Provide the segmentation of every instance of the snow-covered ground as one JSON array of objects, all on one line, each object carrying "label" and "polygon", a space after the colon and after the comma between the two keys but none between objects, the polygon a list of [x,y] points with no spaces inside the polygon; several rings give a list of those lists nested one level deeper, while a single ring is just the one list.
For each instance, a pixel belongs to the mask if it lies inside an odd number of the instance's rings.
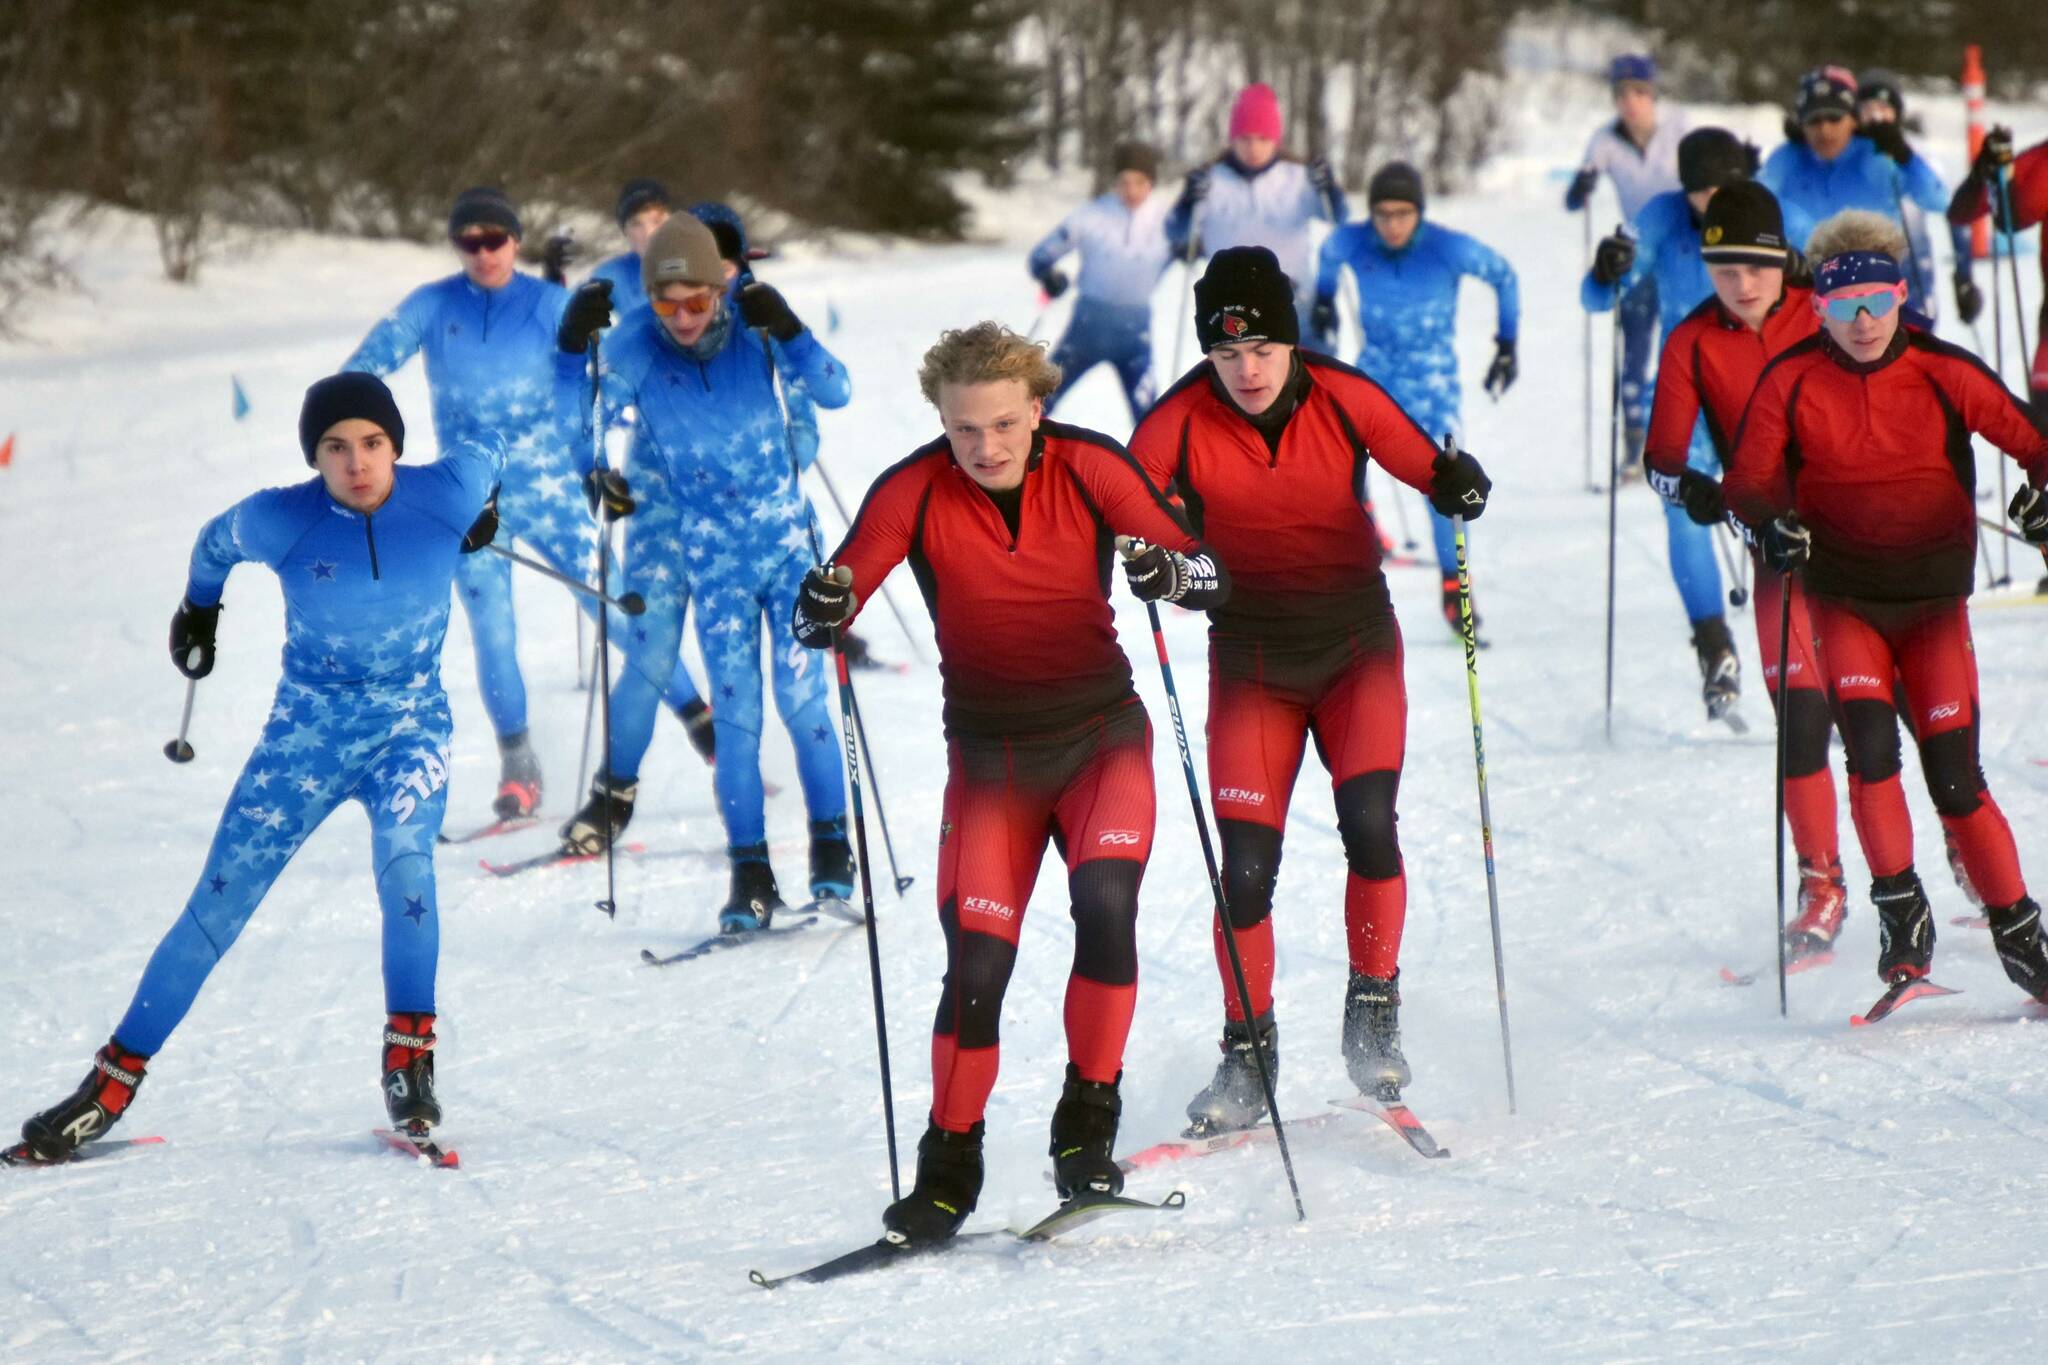
[{"label": "snow-covered ground", "polygon": [[[454,849],[441,859],[443,1087],[461,1174],[417,1170],[379,1151],[377,921],[360,814],[344,810],[299,855],[160,1059],[123,1133],[168,1136],[153,1152],[0,1180],[0,1355],[12,1360],[841,1358],[906,1360],[1389,1356],[1406,1360],[1850,1359],[1897,1348],[1958,1359],[2037,1356],[2047,1341],[2048,1026],[2004,980],[1982,931],[1964,931],[1915,767],[1907,777],[1942,936],[1937,976],[1967,993],[1852,1033],[1846,1020],[1877,993],[1867,876],[1841,815],[1854,908],[1836,966],[1794,978],[1788,1020],[1770,987],[1725,988],[1716,968],[1768,964],[1773,930],[1771,747],[1748,614],[1740,614],[1750,736],[1706,723],[1651,493],[1623,491],[1614,742],[1601,738],[1605,502],[1581,491],[1580,224],[1558,210],[1559,181],[1598,111],[1579,90],[1534,108],[1482,195],[1433,203],[1431,213],[1500,247],[1523,274],[1522,382],[1497,406],[1467,389],[1468,442],[1498,482],[1492,512],[1475,530],[1476,588],[1494,647],[1480,656],[1521,1112],[1504,1098],[1462,659],[1437,617],[1434,573],[1391,571],[1409,641],[1410,753],[1401,806],[1411,894],[1404,976],[1413,1103],[1456,1156],[1430,1164],[1357,1115],[1296,1138],[1308,1222],[1296,1225],[1271,1148],[1226,1154],[1133,1183],[1134,1194],[1189,1193],[1184,1213],[1104,1222],[1051,1249],[989,1244],[861,1280],[762,1294],[745,1270],[790,1271],[875,1236],[888,1194],[864,951],[858,930],[812,932],[659,972],[636,958],[710,933],[726,876],[708,776],[671,725],[649,755],[615,924],[593,911],[603,873],[586,867],[497,882]],[[256,486],[299,479],[297,399],[405,289],[451,268],[444,250],[291,237],[212,266],[196,290],[161,283],[146,231],[117,224],[79,246],[89,297],[54,300],[32,319],[37,341],[0,350],[0,424],[19,444],[0,480],[0,830],[5,830],[0,1117],[11,1123],[74,1085],[194,877],[222,799],[265,713],[282,635],[274,580],[247,567],[229,585],[220,667],[199,690],[190,767],[162,761],[182,693],[161,642],[201,520]],[[998,245],[801,256],[766,268],[853,368],[857,399],[824,421],[826,459],[847,494],[935,430],[912,371],[938,329],[992,315],[1025,326],[1036,306],[1016,239]],[[1159,731],[1160,836],[1140,916],[1143,981],[1124,1085],[1126,1146],[1167,1138],[1212,1065],[1219,1012],[1205,878],[1138,613],[1119,590],[1120,621]],[[900,1136],[908,1156],[929,1097],[925,1035],[943,956],[931,900],[943,765],[934,670],[860,678],[897,853],[916,886],[879,904]],[[1278,915],[1285,1111],[1305,1116],[1341,1093],[1342,851],[1315,766],[1298,791]],[[1046,1210],[1045,1130],[1064,1059],[1058,1016],[1071,936],[1056,875],[1031,910],[1006,1015],[1004,1076],[991,1104],[982,1227]],[[2040,732],[2041,614],[2024,608],[1978,613],[1986,771],[2038,876],[2048,864],[2048,739]],[[521,637],[552,816],[570,809],[584,707],[564,594],[523,578]],[[458,723],[451,829],[483,821],[496,765],[460,623],[443,664]],[[771,830],[786,886],[800,880],[803,825],[786,748],[770,740]],[[1198,733],[1205,690],[1200,620],[1176,614],[1168,631]],[[1129,426],[1108,372],[1097,372],[1061,415],[1121,434]],[[1490,352],[1492,298],[1478,289],[1462,314],[1468,386]],[[432,449],[418,368],[400,383],[419,459]],[[886,615],[866,626],[879,653],[909,653]],[[1159,291],[1162,345],[1180,308],[1177,273]],[[508,856],[546,845],[539,831],[483,847]],[[254,407],[231,419],[230,374]]]}]

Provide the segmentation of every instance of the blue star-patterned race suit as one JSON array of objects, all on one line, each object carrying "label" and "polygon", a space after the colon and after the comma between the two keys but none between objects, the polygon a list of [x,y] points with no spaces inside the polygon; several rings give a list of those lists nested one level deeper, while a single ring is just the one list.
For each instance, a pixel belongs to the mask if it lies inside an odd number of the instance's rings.
[{"label": "blue star-patterned race suit", "polygon": [[[1497,339],[1513,343],[1518,335],[1519,307],[1517,274],[1502,256],[1465,234],[1424,219],[1403,249],[1390,249],[1369,221],[1344,224],[1323,241],[1318,262],[1316,298],[1333,306],[1343,268],[1351,268],[1357,283],[1364,345],[1356,362],[1434,439],[1460,431],[1460,389],[1455,348],[1457,294],[1461,277],[1471,275],[1491,285],[1497,295]],[[1450,520],[1430,509],[1439,567],[1447,577],[1456,573],[1454,533]]]},{"label": "blue star-patterned race suit", "polygon": [[[661,698],[657,683],[673,669],[681,636],[685,581],[694,592],[718,754],[713,777],[730,846],[743,847],[765,842],[765,811],[758,752],[764,714],[760,660],[762,618],[769,620],[775,704],[790,735],[811,821],[838,820],[844,815],[844,779],[822,656],[797,644],[787,627],[802,578],[812,563],[812,518],[794,475],[771,367],[784,365],[802,381],[820,407],[840,408],[852,393],[844,368],[807,329],[787,344],[767,341],[734,322],[733,306],[722,299],[710,329],[687,351],[672,339],[650,308],[637,309],[602,337],[604,419],[630,403],[639,413],[631,465],[639,509],[627,523],[626,577],[648,606],[623,632],[629,666],[614,688],[608,772],[618,783],[636,781]],[[565,412],[589,411],[587,376],[581,356],[561,355],[556,373]]]},{"label": "blue star-patterned race suit", "polygon": [[320,478],[251,495],[204,526],[191,557],[186,596],[196,606],[214,606],[235,563],[259,562],[278,574],[287,611],[283,671],[271,712],[226,804],[200,878],[184,910],[154,952],[116,1036],[124,1048],[153,1056],[184,1017],[205,981],[298,848],[339,805],[353,798],[369,813],[376,892],[383,915],[382,947],[387,1012],[434,1013],[438,934],[433,855],[444,812],[451,720],[438,669],[463,536],[503,469],[502,444],[456,444],[435,464],[396,467],[394,488],[383,505],[367,516],[333,501]]},{"label": "blue star-patterned race suit", "polygon": [[[501,434],[509,449],[499,505],[501,544],[522,541],[559,571],[587,581],[595,555],[594,523],[580,482],[591,461],[589,444],[565,440],[555,404],[555,337],[568,294],[562,287],[518,273],[500,290],[484,290],[459,273],[414,290],[368,334],[342,368],[386,376],[418,353],[424,354],[437,437],[443,449],[493,433]],[[456,574],[473,636],[479,685],[494,731],[502,739],[521,735],[528,727],[526,692],[516,653],[510,561],[494,553],[467,555]],[[622,638],[629,620],[614,611],[610,631]],[[592,600],[578,593],[577,600],[589,611]],[[609,586],[617,596],[616,573]]]}]

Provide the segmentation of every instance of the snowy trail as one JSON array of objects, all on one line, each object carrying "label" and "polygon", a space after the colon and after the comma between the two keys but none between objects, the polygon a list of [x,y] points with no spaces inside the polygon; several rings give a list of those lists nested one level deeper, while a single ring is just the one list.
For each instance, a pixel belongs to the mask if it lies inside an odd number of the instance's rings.
[{"label": "snowy trail", "polygon": [[[1907,782],[1941,939],[1936,976],[1966,993],[1852,1033],[1846,1019],[1875,997],[1875,925],[1844,808],[1852,912],[1836,965],[1794,978],[1790,1019],[1777,1019],[1774,983],[1730,990],[1715,970],[1771,960],[1771,751],[1748,614],[1731,618],[1745,661],[1747,740],[1705,721],[1651,493],[1623,490],[1615,743],[1600,739],[1605,501],[1580,493],[1577,224],[1538,174],[1504,174],[1494,193],[1432,204],[1432,213],[1500,245],[1523,273],[1523,380],[1498,406],[1467,391],[1468,443],[1498,480],[1494,510],[1474,529],[1477,594],[1494,647],[1480,656],[1522,1113],[1505,1113],[1461,654],[1437,619],[1432,571],[1390,571],[1409,649],[1410,751],[1401,807],[1412,894],[1404,975],[1413,1105],[1455,1158],[1428,1164],[1363,1115],[1299,1134],[1295,1150],[1311,1221],[1297,1228],[1270,1147],[1219,1155],[1134,1182],[1135,1194],[1190,1193],[1183,1214],[1100,1223],[1068,1246],[978,1248],[840,1285],[760,1294],[744,1271],[787,1272],[873,1237],[887,1192],[862,937],[828,927],[660,972],[636,960],[711,931],[725,876],[707,774],[673,724],[656,731],[615,925],[593,912],[601,868],[490,880],[467,848],[443,850],[442,1078],[461,1174],[414,1169],[374,1147],[379,986],[361,815],[343,812],[301,852],[157,1063],[127,1130],[171,1141],[103,1164],[0,1179],[0,1356],[10,1359],[656,1358],[1182,1358],[1218,1349],[1427,1359],[1845,1359],[1914,1342],[1962,1359],[2036,1352],[2048,1335],[2038,1211],[2048,1199],[2048,1023],[2005,982],[1984,935],[1947,925],[1961,908],[1911,758]],[[5,694],[6,936],[0,952],[0,1121],[10,1123],[74,1083],[183,896],[272,688],[281,633],[275,586],[247,568],[230,585],[220,668],[200,689],[191,766],[160,759],[181,695],[160,643],[200,521],[256,485],[297,479],[296,399],[408,285],[447,268],[439,251],[289,239],[182,292],[154,283],[135,233],[92,283],[105,304],[59,303],[45,348],[0,351],[18,457],[0,481],[0,692]],[[807,318],[836,307],[857,400],[825,421],[825,451],[847,496],[932,432],[912,372],[937,329],[991,314],[1025,326],[1036,301],[1008,245],[776,263],[771,274]],[[1212,1064],[1217,1002],[1205,882],[1141,612],[1119,595],[1121,628],[1154,720],[1161,831],[1139,921],[1144,975],[1125,1079],[1127,1147],[1168,1137]],[[901,1141],[908,1158],[929,1098],[925,1038],[942,956],[931,899],[943,762],[933,670],[858,679],[909,894],[879,900]],[[1343,862],[1319,768],[1299,784],[1278,914],[1284,1106],[1305,1116],[1346,1090],[1338,1052]],[[980,1226],[1044,1212],[1045,1128],[1064,1057],[1057,1012],[1072,938],[1056,863],[1041,875],[1009,1003]],[[1978,613],[1986,771],[2038,876],[2048,855],[2039,608]],[[562,592],[521,578],[523,651],[553,815],[569,808],[583,708]],[[480,823],[495,770],[462,625],[443,664],[458,723],[450,828]],[[1167,630],[1197,746],[1206,693],[1200,621],[1174,613]],[[1109,375],[1097,373],[1062,415],[1120,434],[1127,426]],[[792,794],[770,804],[771,838],[787,878],[801,866],[802,811]],[[1491,297],[1468,293],[1460,338],[1469,377],[1490,354]],[[421,456],[432,447],[417,368],[399,386]],[[545,846],[547,827],[482,845],[493,859]],[[769,777],[796,791],[786,744],[768,740]],[[231,371],[256,404],[246,426],[228,420]],[[907,656],[891,620],[867,622],[877,652]],[[1173,275],[1158,294],[1163,345],[1180,295]]]}]

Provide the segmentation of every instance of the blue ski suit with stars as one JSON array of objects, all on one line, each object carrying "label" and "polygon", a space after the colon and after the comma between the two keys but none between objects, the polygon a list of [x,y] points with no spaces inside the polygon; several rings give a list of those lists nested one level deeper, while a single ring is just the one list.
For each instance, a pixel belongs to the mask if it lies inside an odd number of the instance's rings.
[{"label": "blue ski suit with stars", "polygon": [[[1357,281],[1364,345],[1356,362],[1436,441],[1448,432],[1461,435],[1459,378],[1455,345],[1457,296],[1461,277],[1471,275],[1490,285],[1497,295],[1497,339],[1514,343],[1519,332],[1518,278],[1506,259],[1468,235],[1424,219],[1403,249],[1390,249],[1369,221],[1343,224],[1324,240],[1318,257],[1316,300],[1334,305],[1343,269],[1350,268]],[[1432,508],[1433,539],[1441,571],[1448,577],[1457,573],[1452,522]]]},{"label": "blue ski suit with stars", "polygon": [[[629,665],[614,687],[608,772],[618,783],[636,781],[661,700],[660,685],[676,667],[686,593],[693,591],[717,746],[714,782],[730,846],[747,847],[765,842],[765,808],[758,753],[764,717],[760,626],[768,620],[776,706],[792,741],[811,821],[843,819],[846,789],[822,656],[797,644],[788,626],[802,578],[812,563],[813,517],[794,476],[772,369],[788,368],[822,407],[839,408],[852,396],[845,369],[807,329],[787,344],[767,341],[735,323],[733,305],[722,298],[712,326],[688,351],[673,340],[649,307],[635,310],[602,338],[602,420],[630,403],[639,413],[631,462],[638,510],[626,524],[626,582],[646,599],[646,611],[622,631]],[[563,412],[589,420],[587,373],[582,356],[561,354],[556,365]]]},{"label": "blue ski suit with stars", "polygon": [[[493,432],[503,436],[508,454],[499,505],[501,545],[521,540],[558,571],[588,581],[596,551],[594,521],[580,484],[591,460],[589,445],[565,441],[555,402],[555,337],[569,293],[562,287],[519,273],[499,290],[484,290],[459,273],[415,290],[370,331],[342,368],[386,377],[418,353],[424,355],[437,437],[443,450]],[[501,740],[519,736],[528,729],[526,690],[517,658],[510,561],[494,553],[465,556],[456,576],[473,637],[479,686],[494,730]],[[610,630],[623,634],[628,619],[614,611]],[[577,600],[588,612],[593,600],[578,593]]]},{"label": "blue ski suit with stars", "polygon": [[318,826],[347,799],[361,802],[370,819],[373,875],[383,917],[382,954],[387,1012],[434,1013],[438,934],[433,855],[445,808],[451,720],[438,669],[463,538],[502,473],[504,446],[495,441],[449,445],[443,458],[425,466],[397,465],[393,490],[376,512],[364,515],[333,501],[320,478],[251,495],[205,525],[191,556],[186,596],[196,607],[217,605],[234,564],[259,562],[278,574],[287,611],[283,674],[261,737],[235,783],[192,896],[150,959],[116,1037],[125,1048],[149,1057],[160,1049],[289,860]]}]

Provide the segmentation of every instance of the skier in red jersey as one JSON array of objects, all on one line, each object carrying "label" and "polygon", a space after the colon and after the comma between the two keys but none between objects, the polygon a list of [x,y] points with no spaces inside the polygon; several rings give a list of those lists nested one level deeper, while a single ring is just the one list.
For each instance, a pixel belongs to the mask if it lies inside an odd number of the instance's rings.
[{"label": "skier in red jersey", "polygon": [[1209,767],[1230,920],[1252,999],[1237,998],[1219,923],[1215,930],[1225,1009],[1219,1070],[1187,1108],[1196,1134],[1251,1126],[1267,1110],[1253,1047],[1277,1065],[1271,912],[1288,802],[1309,735],[1331,777],[1348,868],[1345,907],[1350,975],[1344,1006],[1344,1052],[1350,1077],[1368,1094],[1395,1094],[1411,1077],[1398,1037],[1399,949],[1405,911],[1405,878],[1396,833],[1395,801],[1404,754],[1406,705],[1401,637],[1380,566],[1379,541],[1362,501],[1368,458],[1425,494],[1441,512],[1474,518],[1483,510],[1490,483],[1470,454],[1448,457],[1375,382],[1340,361],[1298,349],[1292,284],[1264,247],[1217,252],[1195,290],[1195,324],[1206,357],[1154,406],[1133,435],[1133,451],[1152,480],[1178,495],[1198,533],[1232,566],[1234,594],[1212,614]]},{"label": "skier in red jersey", "polygon": [[1042,419],[1061,374],[1041,347],[990,321],[943,335],[924,357],[920,385],[941,416],[945,432],[877,479],[831,563],[812,570],[798,599],[795,629],[802,643],[823,648],[906,558],[933,614],[941,664],[949,768],[940,836],[939,913],[949,957],[931,1042],[935,1094],[912,1191],[884,1213],[891,1241],[917,1246],[950,1239],[979,1200],[985,1105],[997,1077],[999,1018],[1028,900],[1049,838],[1066,860],[1076,941],[1064,1012],[1070,1058],[1051,1133],[1059,1197],[1119,1192],[1123,1180],[1111,1154],[1120,1112],[1120,1064],[1136,998],[1137,893],[1152,841],[1155,811],[1150,726],[1115,634],[1108,594],[1114,537],[1132,535],[1151,547],[1125,568],[1137,596],[1205,610],[1228,599],[1229,577],[1121,446],[1103,434]]},{"label": "skier in red jersey", "polygon": [[[2048,141],[2041,142],[2015,157],[2011,130],[1995,126],[1985,139],[1970,172],[1949,203],[1948,216],[1952,223],[1964,226],[1993,211],[2002,171],[2008,179],[2012,201],[2010,222],[1993,217],[1994,231],[2017,233],[2048,220]],[[2039,408],[2048,403],[2048,299],[2044,299],[2037,323],[2029,383],[2032,401]],[[2048,251],[2041,254],[2044,287],[2048,287]]]},{"label": "skier in red jersey", "polygon": [[1780,572],[1802,572],[1822,674],[1839,717],[1852,772],[1851,810],[1873,880],[1872,896],[1880,918],[1879,975],[1896,986],[1927,976],[1936,932],[1926,894],[1912,866],[1912,832],[1901,783],[1896,697],[1904,698],[1934,806],[1985,906],[1997,950],[2007,975],[2029,994],[2048,1001],[2048,952],[2037,905],[2027,894],[2010,828],[1987,788],[1978,757],[1979,699],[1966,602],[1973,582],[1975,467],[1970,438],[1979,434],[2020,462],[2029,477],[2009,512],[2029,540],[2048,542],[2048,429],[1972,354],[1900,323],[1907,284],[1897,259],[1878,251],[1835,249],[1838,243],[1867,237],[1854,210],[1823,223],[1809,243],[1818,256],[1814,303],[1823,330],[1770,361],[1746,410],[1724,491],[1731,514],[1756,533],[1765,560]]}]

